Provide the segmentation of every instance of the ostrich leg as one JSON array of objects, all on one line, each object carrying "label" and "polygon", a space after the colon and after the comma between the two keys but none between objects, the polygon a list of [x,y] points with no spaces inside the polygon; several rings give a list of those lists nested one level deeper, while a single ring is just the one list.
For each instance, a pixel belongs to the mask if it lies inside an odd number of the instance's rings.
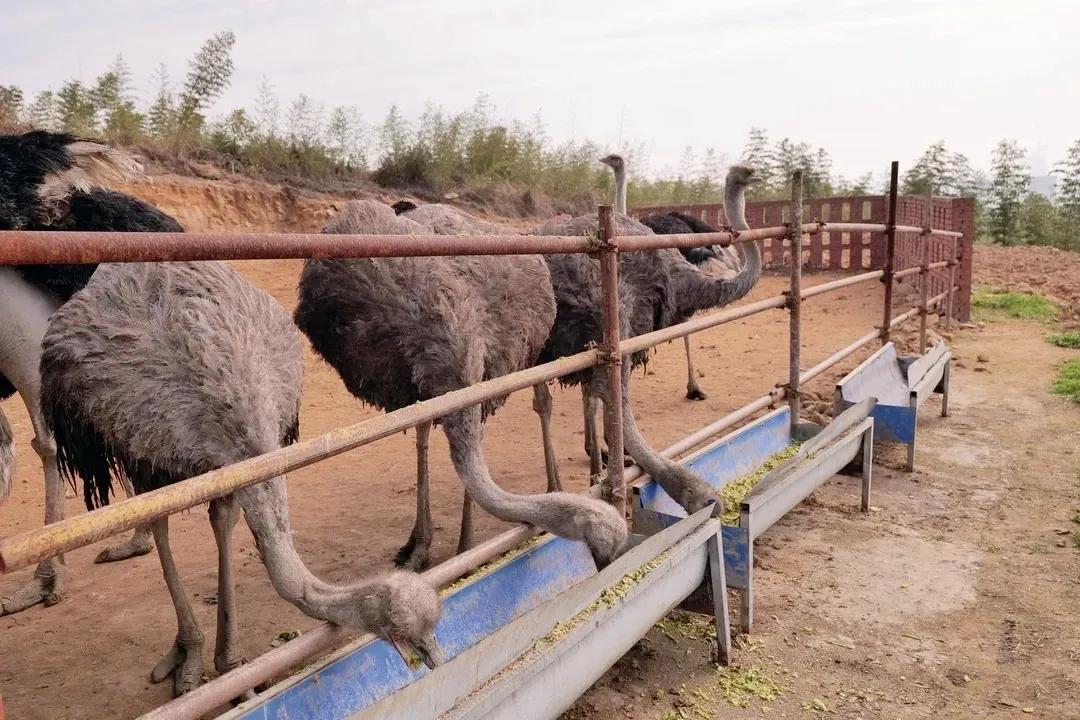
[{"label": "ostrich leg", "polygon": [[598,402],[597,398],[590,393],[585,383],[581,386],[584,420],[585,449],[590,459],[590,485],[594,484],[601,473],[604,464],[603,451],[601,447],[598,427],[596,421]]},{"label": "ostrich leg", "polygon": [[[64,519],[64,485],[59,475],[55,443],[40,414],[39,383],[36,377],[20,385],[20,393],[27,407],[35,434],[31,445],[41,459],[44,471],[46,496],[45,511],[45,523],[49,524]],[[39,603],[50,606],[62,601],[62,586],[65,569],[63,554],[41,561],[38,565],[31,580],[16,592],[0,598],[0,616],[17,613]]]},{"label": "ostrich leg", "polygon": [[690,336],[688,335],[683,338],[684,342],[687,364],[688,377],[686,398],[690,400],[697,400],[699,401],[707,399],[707,395],[703,392],[697,382],[696,374],[694,370],[690,340]]},{"label": "ostrich leg", "polygon": [[215,646],[214,663],[218,672],[222,674],[239,665],[243,661],[236,657],[236,648],[238,644],[236,618],[237,610],[231,558],[231,537],[239,516],[232,495],[209,502],[209,518],[214,533],[218,554],[217,630]]},{"label": "ostrich leg", "polygon": [[172,674],[174,681],[174,695],[179,696],[194,689],[199,683],[203,673],[202,649],[204,638],[182,585],[170,548],[168,532],[168,516],[153,523],[152,528],[165,581],[174,605],[177,617],[178,631],[172,648],[154,667],[151,673],[151,681],[157,684]]},{"label": "ostrich leg", "polygon": [[425,422],[416,426],[417,475],[416,486],[416,516],[413,529],[408,541],[398,552],[394,560],[397,565],[419,572],[427,565],[432,537],[432,523],[430,511],[428,451],[431,422]]},{"label": "ostrich leg", "polygon": [[558,469],[553,446],[553,440],[551,435],[550,422],[552,407],[552,396],[545,382],[534,386],[534,395],[533,408],[540,418],[544,451],[545,463],[548,484],[547,488],[548,492],[562,491],[561,483],[558,474]]},{"label": "ostrich leg", "polygon": [[459,541],[457,549],[458,554],[464,552],[470,548],[472,544],[472,502],[467,490],[463,494],[461,523]]},{"label": "ostrich leg", "polygon": [[[150,553],[153,549],[151,538],[151,528],[147,524],[136,528],[134,533],[130,539],[117,545],[107,547],[96,556],[94,563],[105,563],[118,561]],[[130,480],[125,475],[120,478],[127,497],[132,497],[136,494]]]}]

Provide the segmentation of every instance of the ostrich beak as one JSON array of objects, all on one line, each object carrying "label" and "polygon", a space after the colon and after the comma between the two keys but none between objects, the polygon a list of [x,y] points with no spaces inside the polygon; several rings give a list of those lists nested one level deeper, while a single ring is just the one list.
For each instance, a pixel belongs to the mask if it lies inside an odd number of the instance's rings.
[{"label": "ostrich beak", "polygon": [[421,645],[415,645],[411,642],[390,634],[390,641],[411,671],[419,670],[422,665],[426,665],[429,669],[433,669],[444,662],[442,652],[433,637],[430,642],[426,642]]}]

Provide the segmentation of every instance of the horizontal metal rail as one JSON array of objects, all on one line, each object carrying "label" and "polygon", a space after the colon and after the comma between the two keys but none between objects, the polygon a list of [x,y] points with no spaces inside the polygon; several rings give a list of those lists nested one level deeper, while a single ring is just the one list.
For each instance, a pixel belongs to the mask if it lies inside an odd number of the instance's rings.
[{"label": "horizontal metal rail", "polygon": [[802,291],[801,298],[806,299],[846,287],[882,278],[884,275],[884,270],[875,270],[834,281],[820,284],[812,286]]}]

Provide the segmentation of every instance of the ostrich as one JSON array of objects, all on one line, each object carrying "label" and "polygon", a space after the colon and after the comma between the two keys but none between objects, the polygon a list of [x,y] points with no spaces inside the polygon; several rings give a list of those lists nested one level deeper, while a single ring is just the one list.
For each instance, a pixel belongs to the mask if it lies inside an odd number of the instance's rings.
[{"label": "ostrich", "polygon": [[[139,169],[132,157],[99,143],[78,139],[70,135],[36,131],[18,135],[0,136],[0,229],[15,229],[165,231],[180,229],[173,219],[130,197],[97,189],[103,183],[132,177]],[[35,435],[32,445],[43,464],[46,495],[46,524],[64,518],[64,487],[57,471],[55,445],[40,413],[40,345],[50,315],[91,277],[96,265],[51,265],[41,266],[0,267],[0,296],[9,310],[0,317],[0,400],[19,392],[27,408]],[[18,612],[40,603],[52,605],[61,600],[64,566],[62,556],[41,561],[29,583],[15,592],[0,599],[0,616]],[[139,528],[128,542],[102,550],[95,562],[107,562],[145,554],[152,550],[149,528]],[[14,455],[10,428],[0,409],[0,502],[8,492]]]},{"label": "ostrich", "polygon": [[[736,251],[730,247],[706,247],[680,249],[684,257],[690,262],[706,271],[710,276],[731,279],[737,276],[741,264]],[[640,222],[650,228],[655,234],[683,234],[716,232],[716,229],[696,218],[677,212],[670,212],[665,214],[653,214],[640,219]],[[687,386],[686,399],[703,401],[708,398],[699,386],[693,364],[690,339],[689,335],[683,337],[687,366]]]},{"label": "ostrich", "polygon": [[[61,473],[83,479],[88,507],[107,501],[111,475],[130,477],[137,492],[145,492],[288,445],[297,439],[303,356],[299,334],[282,307],[223,262],[102,265],[84,288],[53,314],[42,344],[42,408],[57,441]],[[307,615],[347,627],[373,631],[396,646],[408,663],[418,658],[433,668],[441,660],[433,632],[441,610],[435,590],[413,573],[398,573],[342,587],[319,579],[307,569],[293,545],[284,477],[280,476],[210,502],[209,515],[218,551],[218,608],[214,665],[220,673],[237,666],[236,605],[230,550],[231,536],[241,508],[276,592]],[[173,560],[166,517],[151,524],[165,580],[176,611],[178,630],[173,646],[150,674],[155,683],[171,675],[176,695],[192,690],[202,678],[202,636]]]},{"label": "ostrich", "polygon": [[[529,367],[547,338],[556,309],[547,267],[539,256],[484,256],[480,257],[430,257],[307,261],[301,277],[295,320],[320,355],[337,370],[349,390],[362,401],[390,411],[484,380]],[[608,564],[620,551],[628,535],[625,521],[614,507],[596,499],[563,492],[528,497],[502,491],[491,478],[482,449],[483,421],[506,401],[500,397],[439,418],[450,445],[451,460],[469,496],[485,510],[500,519],[531,524],[563,537],[586,541],[599,567]],[[417,234],[431,229],[395,213],[390,207],[371,201],[352,201],[323,230],[328,233]],[[409,542],[398,556],[399,563],[416,567],[426,562],[432,526],[426,505],[427,489],[426,442],[429,425],[418,426],[417,522]]]},{"label": "ostrich", "polygon": [[[624,338],[679,323],[700,309],[727,304],[746,294],[760,275],[760,251],[754,243],[747,250],[747,262],[734,279],[711,278],[673,249],[619,254],[620,290]],[[570,254],[547,256],[557,300],[557,316],[552,335],[541,354],[541,360],[550,360],[576,352],[602,338],[601,303],[598,262],[584,256]],[[629,376],[631,365],[643,363],[646,355],[642,352],[623,365],[624,443],[627,453],[691,514],[716,499],[712,489],[700,477],[654,452],[639,433],[630,405]],[[595,420],[596,398],[604,399],[605,386],[594,369],[566,378],[567,383],[582,385],[585,404],[587,450],[591,453],[594,474],[599,470],[598,442]],[[745,190],[754,175],[751,169],[739,166],[730,169],[726,181],[725,199],[729,218],[745,227],[743,204]],[[538,234],[566,235],[596,232],[598,222],[595,214],[560,223],[545,223]],[[623,215],[615,215],[615,232],[620,235],[652,234],[650,229]]]},{"label": "ostrich", "polygon": [[[690,262],[700,267],[708,264],[708,273],[716,278],[733,279],[741,267],[735,249],[707,247],[679,249],[683,256]],[[657,234],[708,233],[716,230],[701,221],[681,213],[671,213],[643,217],[640,222]],[[613,170],[615,189],[615,212],[626,215],[627,178],[626,163],[619,154],[611,154],[599,160]],[[693,365],[690,337],[686,335],[683,340],[687,363],[688,380],[686,398],[699,401],[707,399],[707,395],[700,388]]]}]

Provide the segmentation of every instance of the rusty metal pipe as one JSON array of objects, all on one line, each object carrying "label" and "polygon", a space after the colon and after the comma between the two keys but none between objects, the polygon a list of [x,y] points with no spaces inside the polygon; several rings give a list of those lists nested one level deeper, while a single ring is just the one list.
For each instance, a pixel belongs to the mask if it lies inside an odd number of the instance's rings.
[{"label": "rusty metal pipe", "polygon": [[598,209],[599,234],[601,243],[600,256],[601,284],[603,300],[603,335],[601,353],[607,372],[607,397],[604,403],[604,428],[609,457],[606,482],[604,488],[604,499],[620,510],[625,518],[627,510],[627,500],[623,469],[622,357],[620,344],[621,338],[618,260],[619,248],[614,242],[613,210],[611,205],[600,205]]},{"label": "rusty metal pipe", "polygon": [[928,191],[924,203],[924,226],[922,232],[922,257],[920,269],[920,314],[919,337],[919,355],[924,354],[926,350],[928,315],[929,269],[931,249],[932,210],[933,200],[932,191]]},{"label": "rusty metal pipe", "polygon": [[[667,248],[690,248],[711,245],[728,246],[732,244],[771,239],[782,239],[789,234],[788,226],[773,226],[736,232],[732,231],[721,231],[710,233],[693,233],[683,234],[618,236],[612,238],[622,253]],[[816,234],[826,227],[826,223],[814,222],[803,225],[803,234]]]},{"label": "rusty metal pipe", "polygon": [[948,278],[948,286],[946,303],[945,322],[946,331],[952,330],[953,302],[954,295],[953,290],[955,282],[955,268],[957,264],[957,253],[958,239],[954,236],[951,240],[950,255],[946,264],[949,269]]},{"label": "rusty metal pipe", "polygon": [[894,160],[891,164],[886,235],[886,253],[883,279],[884,285],[883,318],[880,328],[882,345],[888,343],[891,329],[892,301],[895,273],[896,214],[897,209],[899,162]]},{"label": "rusty metal pipe", "polygon": [[811,298],[822,294],[858,284],[881,278],[885,275],[883,270],[874,270],[838,280],[815,285],[802,291],[801,298],[806,299]]},{"label": "rusty metal pipe", "polygon": [[802,241],[803,185],[802,170],[796,170],[791,176],[790,197],[790,216],[789,247],[791,261],[789,287],[787,294],[787,307],[789,311],[789,371],[787,396],[790,412],[791,433],[794,437],[801,413],[800,380],[800,362],[801,308],[802,294],[801,283],[803,258]]},{"label": "rusty metal pipe", "polygon": [[584,236],[542,236],[508,235],[480,236],[414,235],[238,233],[140,233],[56,231],[0,231],[0,265],[79,263],[321,258],[536,254],[541,253],[577,253],[597,250],[595,239]]},{"label": "rusty metal pipe", "polygon": [[834,353],[801,374],[801,382],[808,382],[843,360],[861,348],[879,338],[881,334],[880,328],[875,330],[858,339],[842,349]]},{"label": "rusty metal pipe", "polygon": [[0,540],[0,573],[12,571],[35,563],[41,559],[99,541],[111,535],[172,514],[380,439],[471,405],[596,365],[599,358],[594,350],[578,354],[480,383],[353,425],[336,429],[318,437],[262,455],[62,521]]}]

